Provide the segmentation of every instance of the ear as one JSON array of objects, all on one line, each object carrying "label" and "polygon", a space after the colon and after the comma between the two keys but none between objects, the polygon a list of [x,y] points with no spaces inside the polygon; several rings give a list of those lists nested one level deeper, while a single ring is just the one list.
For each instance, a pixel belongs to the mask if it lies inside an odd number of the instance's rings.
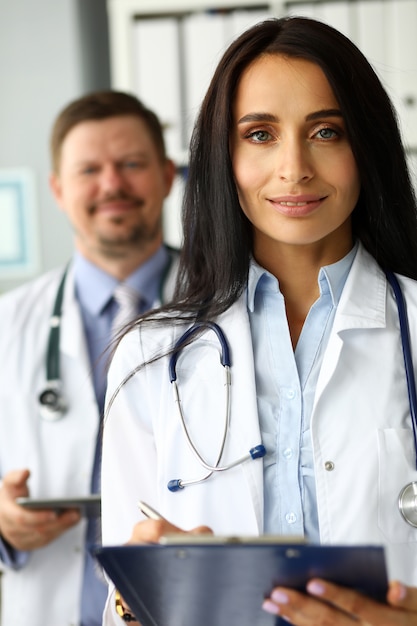
[{"label": "ear", "polygon": [[56,202],[61,209],[63,209],[62,198],[62,187],[61,182],[59,176],[55,172],[51,172],[49,176],[49,186],[53,196]]},{"label": "ear", "polygon": [[165,182],[165,197],[167,197],[171,191],[172,187],[176,174],[177,169],[175,164],[171,159],[167,159],[165,165],[165,176],[164,174]]}]

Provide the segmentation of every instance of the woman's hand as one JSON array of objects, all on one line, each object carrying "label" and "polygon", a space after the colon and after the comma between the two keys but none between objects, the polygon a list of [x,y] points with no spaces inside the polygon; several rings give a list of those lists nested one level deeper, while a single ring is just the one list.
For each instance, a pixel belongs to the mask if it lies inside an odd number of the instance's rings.
[{"label": "woman's hand", "polygon": [[[164,519],[157,520],[147,519],[136,524],[133,529],[131,537],[128,542],[128,544],[141,544],[158,543],[161,537],[170,534],[213,534],[212,530],[205,526],[197,527],[188,532],[173,525]],[[131,614],[131,609],[121,596],[119,600],[124,610]],[[139,622],[136,623],[140,626]]]},{"label": "woman's hand", "polygon": [[275,588],[272,592],[270,597],[264,601],[263,608],[267,612],[280,616],[295,626],[353,626],[359,624],[366,626],[417,626],[417,588],[406,586],[396,581],[391,582],[387,594],[387,605],[381,604],[355,591],[318,579],[312,579],[307,586],[307,594],[281,587]]},{"label": "woman's hand", "polygon": [[161,537],[168,534],[213,534],[212,530],[205,526],[197,527],[189,531],[185,531],[173,525],[164,519],[159,520],[147,519],[136,524],[133,529],[129,544],[158,543]]}]

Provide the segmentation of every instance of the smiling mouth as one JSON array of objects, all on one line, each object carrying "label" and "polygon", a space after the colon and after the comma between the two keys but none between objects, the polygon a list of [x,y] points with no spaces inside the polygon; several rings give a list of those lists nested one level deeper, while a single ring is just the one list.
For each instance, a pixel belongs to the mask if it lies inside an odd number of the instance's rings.
[{"label": "smiling mouth", "polygon": [[278,203],[284,206],[294,207],[301,206],[305,206],[305,205],[310,203],[314,201],[295,202],[281,201]]},{"label": "smiling mouth", "polygon": [[90,214],[93,214],[97,212],[124,212],[129,211],[133,209],[141,208],[145,204],[144,200],[139,198],[127,197],[116,197],[112,198],[108,198],[100,201],[96,203],[90,207]]},{"label": "smiling mouth", "polygon": [[281,204],[285,206],[291,206],[289,207],[295,206],[295,207],[318,202],[325,200],[327,196],[309,196],[311,197],[305,196],[307,197],[301,197],[297,199],[292,200],[288,198],[270,198],[274,203]]},{"label": "smiling mouth", "polygon": [[277,211],[289,217],[301,217],[306,216],[315,211],[322,203],[326,199],[326,195],[322,197],[313,197],[297,200],[293,200],[273,198],[270,201]]}]

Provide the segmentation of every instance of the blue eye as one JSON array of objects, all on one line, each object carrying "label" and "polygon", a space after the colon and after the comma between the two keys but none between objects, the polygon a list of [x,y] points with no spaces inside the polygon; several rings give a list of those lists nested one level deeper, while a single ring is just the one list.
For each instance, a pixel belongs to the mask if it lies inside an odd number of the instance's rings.
[{"label": "blue eye", "polygon": [[90,167],[86,167],[82,170],[82,174],[87,174],[85,175],[92,174],[98,171],[98,168],[94,166],[88,166]]},{"label": "blue eye", "polygon": [[127,161],[122,164],[122,168],[129,170],[143,169],[147,167],[147,163],[143,161],[133,160],[131,161]]},{"label": "blue eye", "polygon": [[334,129],[330,128],[322,128],[322,129],[318,131],[317,135],[318,135],[320,139],[325,139],[323,140],[332,139],[338,136],[338,134]]},{"label": "blue eye", "polygon": [[270,140],[272,135],[268,132],[264,130],[256,130],[258,131],[249,132],[246,136],[253,141],[257,143],[262,143]]}]

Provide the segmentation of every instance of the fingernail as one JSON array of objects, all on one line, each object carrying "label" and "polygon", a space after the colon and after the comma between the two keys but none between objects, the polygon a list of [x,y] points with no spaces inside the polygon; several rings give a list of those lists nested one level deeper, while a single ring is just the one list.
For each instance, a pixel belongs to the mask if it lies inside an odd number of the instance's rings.
[{"label": "fingernail", "polygon": [[284,592],[280,590],[274,590],[271,594],[271,599],[275,602],[281,604],[287,604],[289,601],[288,595]]},{"label": "fingernail", "polygon": [[312,581],[307,584],[307,591],[313,595],[322,596],[325,592],[325,588],[323,584],[316,581]]},{"label": "fingernail", "polygon": [[278,615],[280,614],[280,610],[279,606],[275,604],[275,603],[268,599],[265,599],[262,605],[263,610],[269,613],[274,615]]}]

